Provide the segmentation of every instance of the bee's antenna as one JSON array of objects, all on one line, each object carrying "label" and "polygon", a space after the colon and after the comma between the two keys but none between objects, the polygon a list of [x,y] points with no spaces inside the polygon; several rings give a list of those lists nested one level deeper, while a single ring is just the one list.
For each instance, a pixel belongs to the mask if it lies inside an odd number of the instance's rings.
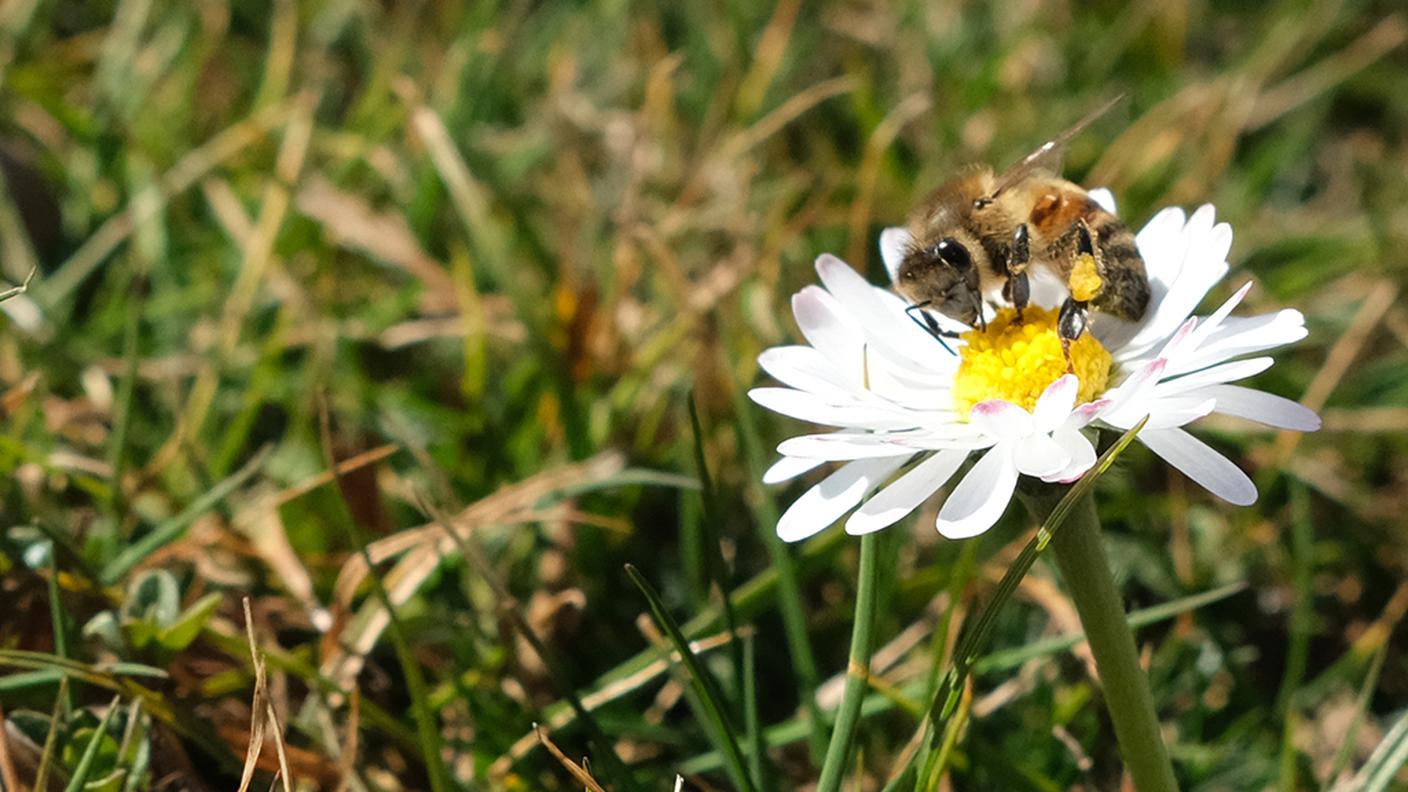
[{"label": "bee's antenna", "polygon": [[932,316],[923,310],[932,304],[930,300],[907,306],[905,312],[907,316],[940,343],[943,348],[951,355],[958,355],[945,341],[945,337],[957,337],[957,334],[943,330]]}]

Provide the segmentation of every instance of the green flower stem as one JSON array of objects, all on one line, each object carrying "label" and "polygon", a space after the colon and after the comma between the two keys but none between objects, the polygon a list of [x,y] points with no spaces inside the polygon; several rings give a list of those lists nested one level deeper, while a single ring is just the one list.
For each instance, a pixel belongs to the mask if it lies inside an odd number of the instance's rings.
[{"label": "green flower stem", "polygon": [[[1174,792],[1178,789],[1169,755],[1163,741],[1147,679],[1140,665],[1137,650],[1103,545],[1098,515],[1092,497],[1086,496],[1076,503],[1062,529],[1052,537],[1051,546],[1068,592],[1076,605],[1098,672],[1122,757],[1138,792]],[[1039,497],[1028,500],[1030,505],[1055,505]]]},{"label": "green flower stem", "polygon": [[876,609],[876,593],[878,573],[879,538],[876,532],[861,537],[858,585],[848,667],[842,700],[838,709],[816,792],[837,792],[840,788],[849,758],[863,699],[869,685],[868,673],[873,645],[873,628]]}]

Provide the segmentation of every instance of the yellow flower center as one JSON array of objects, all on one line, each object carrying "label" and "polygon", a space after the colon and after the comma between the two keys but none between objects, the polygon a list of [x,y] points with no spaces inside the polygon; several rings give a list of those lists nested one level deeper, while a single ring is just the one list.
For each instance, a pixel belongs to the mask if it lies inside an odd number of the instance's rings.
[{"label": "yellow flower center", "polygon": [[[1057,312],[1029,305],[1018,322],[1014,308],[1003,308],[985,330],[976,328],[961,335],[966,343],[961,350],[961,361],[953,386],[954,407],[965,418],[976,403],[1000,398],[1032,411],[1043,390],[1068,371],[1057,327]],[[1112,361],[1111,355],[1089,331],[1069,345],[1071,366],[1080,383],[1077,403],[1085,403],[1098,397],[1107,387]]]}]

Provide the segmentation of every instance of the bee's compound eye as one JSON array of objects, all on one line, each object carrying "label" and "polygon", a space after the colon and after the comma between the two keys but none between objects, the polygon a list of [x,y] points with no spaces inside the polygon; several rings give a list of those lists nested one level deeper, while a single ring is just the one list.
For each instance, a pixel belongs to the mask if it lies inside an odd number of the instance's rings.
[{"label": "bee's compound eye", "polygon": [[932,255],[955,269],[961,271],[966,271],[972,267],[972,259],[967,249],[963,244],[952,238],[945,238],[933,246]]}]

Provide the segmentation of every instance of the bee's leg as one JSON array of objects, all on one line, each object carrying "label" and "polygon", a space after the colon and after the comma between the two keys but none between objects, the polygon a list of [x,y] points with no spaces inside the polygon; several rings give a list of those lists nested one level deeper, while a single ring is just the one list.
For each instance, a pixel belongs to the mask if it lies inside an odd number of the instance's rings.
[{"label": "bee's leg", "polygon": [[1030,286],[1026,271],[1030,260],[1030,248],[1028,226],[1024,223],[1017,226],[1010,245],[1006,262],[1007,279],[1003,287],[1003,295],[1015,309],[1018,321],[1022,320],[1023,311],[1030,299]]},{"label": "bee's leg", "polygon": [[1088,321],[1088,304],[1068,297],[1063,303],[1059,311],[1057,328],[1067,366],[1067,373],[1074,373],[1070,350],[1070,344],[1079,338],[1085,332]]},{"label": "bee's leg", "polygon": [[1079,219],[1074,228],[1074,249],[1067,279],[1067,284],[1071,297],[1078,302],[1087,303],[1094,301],[1100,296],[1104,288],[1103,265],[1101,253],[1095,242],[1090,228],[1084,219]]},{"label": "bee's leg", "polygon": [[946,343],[945,338],[957,338],[960,334],[950,331],[946,331],[939,326],[936,319],[924,310],[931,303],[927,302],[907,306],[905,310],[906,315],[939,342],[944,349],[951,354],[956,354],[950,346]]},{"label": "bee's leg", "polygon": [[1096,250],[1093,242],[1093,238],[1088,224],[1084,218],[1079,218],[1076,225],[1077,245],[1077,255],[1087,255],[1096,256]]}]

